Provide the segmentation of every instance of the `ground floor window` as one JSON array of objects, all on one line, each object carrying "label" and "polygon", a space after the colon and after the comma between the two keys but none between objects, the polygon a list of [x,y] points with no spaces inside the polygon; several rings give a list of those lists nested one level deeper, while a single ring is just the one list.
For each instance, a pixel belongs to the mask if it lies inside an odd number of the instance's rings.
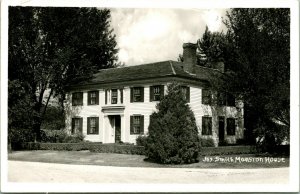
[{"label": "ground floor window", "polygon": [[144,116],[142,115],[134,115],[130,117],[130,134],[143,134],[144,132]]},{"label": "ground floor window", "polygon": [[202,135],[212,135],[212,117],[205,116],[203,117],[202,118]]},{"label": "ground floor window", "polygon": [[227,135],[235,135],[235,119],[233,118],[227,118]]},{"label": "ground floor window", "polygon": [[84,119],[80,118],[72,118],[72,126],[71,133],[73,134],[78,133],[82,133],[82,120]]},{"label": "ground floor window", "polygon": [[87,120],[87,134],[99,134],[99,117],[88,117]]}]

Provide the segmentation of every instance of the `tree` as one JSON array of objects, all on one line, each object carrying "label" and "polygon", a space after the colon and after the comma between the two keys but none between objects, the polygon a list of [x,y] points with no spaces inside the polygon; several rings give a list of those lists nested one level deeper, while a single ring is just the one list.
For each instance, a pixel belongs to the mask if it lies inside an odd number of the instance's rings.
[{"label": "tree", "polygon": [[[33,121],[30,127],[34,129],[37,140],[40,140],[40,129],[49,101],[51,97],[57,97],[63,107],[63,103],[65,96],[65,89],[69,84],[88,79],[96,72],[100,69],[113,67],[116,66],[117,55],[115,36],[110,28],[110,11],[107,9],[100,10],[95,8],[70,8],[38,7],[9,7],[9,62],[8,66],[9,70],[9,82],[16,80],[24,85],[24,89],[29,96],[29,100],[32,105],[30,111],[33,116]],[[10,117],[11,121],[17,118]],[[14,105],[12,101],[10,108]]]},{"label": "tree", "polygon": [[[277,144],[281,142],[284,136],[288,136],[288,131],[284,135],[276,129],[289,128],[289,95],[290,85],[289,81],[290,71],[290,10],[288,9],[231,9],[227,14],[227,19],[224,21],[228,29],[226,35],[224,35],[225,41],[220,41],[215,40],[212,44],[200,44],[200,46],[207,54],[217,44],[223,53],[225,65],[229,71],[225,72],[226,80],[225,84],[216,81],[215,88],[224,88],[237,96],[242,97],[245,105],[245,125],[250,131],[255,130],[257,135],[266,139],[270,139]],[[206,31],[201,40],[210,40],[213,35]],[[218,58],[218,54],[213,52],[212,58]],[[221,46],[225,42],[226,47]],[[265,138],[267,135],[273,137]]]},{"label": "tree", "polygon": [[147,157],[151,160],[164,164],[171,163],[179,164],[184,163],[192,163],[197,161],[199,151],[200,141],[194,115],[183,95],[180,85],[174,83],[168,86],[168,93],[156,106],[158,112],[154,112],[150,117],[149,134],[146,138],[145,148]]}]

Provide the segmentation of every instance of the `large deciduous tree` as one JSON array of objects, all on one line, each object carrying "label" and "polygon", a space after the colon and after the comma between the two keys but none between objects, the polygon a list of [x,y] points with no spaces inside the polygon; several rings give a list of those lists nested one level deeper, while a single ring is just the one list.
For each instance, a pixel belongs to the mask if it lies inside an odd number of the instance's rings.
[{"label": "large deciduous tree", "polygon": [[[116,66],[117,52],[115,36],[110,26],[110,10],[106,9],[88,8],[66,8],[44,7],[9,7],[9,62],[8,66],[9,82],[9,119],[9,128],[33,128],[38,141],[40,138],[40,128],[48,104],[51,97],[58,97],[62,106],[65,94],[65,89],[69,84],[87,79],[100,69],[113,67]],[[28,111],[32,117],[32,122],[25,125],[17,121],[19,117],[17,111],[22,106],[20,101],[28,105]],[[19,88],[21,88],[24,93],[13,92]],[[21,96],[26,94],[26,99]]]},{"label": "large deciduous tree", "polygon": [[[281,143],[284,137],[289,137],[289,132],[290,92],[290,9],[277,9],[273,8],[271,9],[231,9],[227,14],[227,19],[224,21],[228,29],[227,34],[220,34],[210,33],[206,31],[200,40],[200,48],[213,59],[219,59],[222,55],[227,70],[232,70],[225,73],[231,79],[227,79],[225,86],[237,96],[242,96],[245,104],[245,128],[259,132],[255,135],[263,137],[271,140],[276,143]],[[222,38],[216,39],[212,38],[219,35]],[[218,52],[210,52],[217,50],[214,48],[219,48]],[[207,40],[215,40],[210,42]]]}]

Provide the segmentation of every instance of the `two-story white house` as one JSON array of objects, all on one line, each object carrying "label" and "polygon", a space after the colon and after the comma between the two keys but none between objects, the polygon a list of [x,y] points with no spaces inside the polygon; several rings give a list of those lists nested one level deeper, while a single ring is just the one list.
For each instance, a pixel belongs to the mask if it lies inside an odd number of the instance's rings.
[{"label": "two-story white house", "polygon": [[150,116],[156,110],[155,106],[166,93],[168,84],[175,82],[180,83],[190,106],[194,113],[199,131],[199,135],[204,138],[212,138],[217,146],[218,142],[227,141],[227,143],[236,143],[236,139],[242,139],[244,135],[243,112],[242,102],[237,102],[232,98],[222,98],[223,100],[215,105],[212,104],[214,92],[211,92],[210,85],[210,80],[219,76],[224,72],[224,63],[216,63],[213,68],[208,68],[196,65],[196,45],[191,43],[185,43],[183,46],[183,54],[184,62],[170,61],[165,61],[128,67],[114,68],[102,70],[95,74],[93,78],[83,83],[77,84],[70,87],[65,106],[66,108],[66,129],[72,134],[79,132],[85,134],[85,139],[94,142],[110,143],[123,142],[136,143],[136,138],[140,135],[146,135],[148,131]]}]

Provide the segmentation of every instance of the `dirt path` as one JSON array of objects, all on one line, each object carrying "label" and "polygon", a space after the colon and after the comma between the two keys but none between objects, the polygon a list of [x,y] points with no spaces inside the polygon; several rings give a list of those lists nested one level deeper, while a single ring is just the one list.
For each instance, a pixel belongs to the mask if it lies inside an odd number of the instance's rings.
[{"label": "dirt path", "polygon": [[97,166],[91,165],[76,165],[47,163],[33,162],[15,161],[8,161],[8,182],[15,182],[62,183],[180,183],[184,184],[189,183],[200,184],[215,183],[222,184],[226,183],[251,184],[283,184],[288,183],[289,175],[289,168],[277,168],[255,169],[204,169],[182,168],[146,168],[124,167]]}]

